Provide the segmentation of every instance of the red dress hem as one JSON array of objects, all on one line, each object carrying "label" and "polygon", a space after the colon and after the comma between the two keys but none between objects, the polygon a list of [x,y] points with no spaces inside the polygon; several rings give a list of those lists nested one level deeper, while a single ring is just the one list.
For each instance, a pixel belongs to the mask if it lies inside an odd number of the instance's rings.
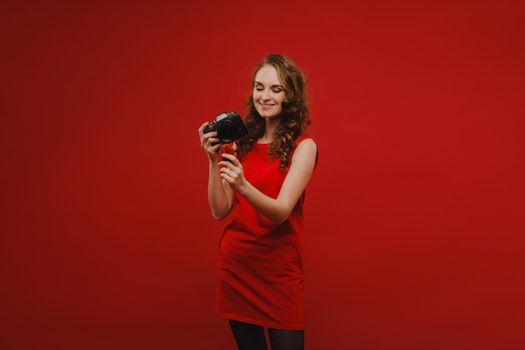
[{"label": "red dress hem", "polygon": [[274,323],[257,320],[233,313],[226,312],[222,311],[215,307],[215,312],[219,315],[225,318],[234,320],[253,324],[267,328],[270,328],[282,330],[304,330],[304,325],[296,325],[290,326]]}]

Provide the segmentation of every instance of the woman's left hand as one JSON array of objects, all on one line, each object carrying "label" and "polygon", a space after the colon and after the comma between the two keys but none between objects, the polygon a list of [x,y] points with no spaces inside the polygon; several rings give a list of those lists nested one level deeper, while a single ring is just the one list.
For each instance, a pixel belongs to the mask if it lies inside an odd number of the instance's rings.
[{"label": "woman's left hand", "polygon": [[220,168],[220,176],[228,182],[233,189],[241,193],[246,183],[244,176],[242,164],[240,162],[235,156],[227,153],[223,153],[222,156],[225,159],[218,163],[225,166]]}]

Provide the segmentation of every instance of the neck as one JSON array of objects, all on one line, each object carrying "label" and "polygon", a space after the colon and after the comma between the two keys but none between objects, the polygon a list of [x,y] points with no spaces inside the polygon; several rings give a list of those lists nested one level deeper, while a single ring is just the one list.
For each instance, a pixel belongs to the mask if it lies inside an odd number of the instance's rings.
[{"label": "neck", "polygon": [[265,130],[264,134],[259,141],[263,141],[263,143],[267,143],[272,142],[275,132],[280,122],[280,118],[269,118],[265,119],[266,126],[265,124]]}]

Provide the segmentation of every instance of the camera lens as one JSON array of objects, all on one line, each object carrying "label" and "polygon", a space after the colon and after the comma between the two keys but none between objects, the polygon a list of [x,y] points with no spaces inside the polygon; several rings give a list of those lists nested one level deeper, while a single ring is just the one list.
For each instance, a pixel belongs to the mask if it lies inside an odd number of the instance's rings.
[{"label": "camera lens", "polygon": [[235,139],[236,133],[236,129],[234,125],[230,122],[226,121],[220,126],[220,130],[218,132],[222,142],[227,143],[231,142]]}]

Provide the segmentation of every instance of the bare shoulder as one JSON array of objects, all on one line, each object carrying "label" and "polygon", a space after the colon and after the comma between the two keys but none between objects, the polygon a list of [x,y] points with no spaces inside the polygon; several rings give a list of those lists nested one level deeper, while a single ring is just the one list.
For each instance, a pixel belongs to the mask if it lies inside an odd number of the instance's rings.
[{"label": "bare shoulder", "polygon": [[317,148],[317,146],[315,142],[311,137],[307,137],[299,142],[297,146],[297,149],[301,148],[299,147],[316,150]]},{"label": "bare shoulder", "polygon": [[306,138],[302,140],[301,140],[296,147],[295,154],[306,154],[311,155],[309,154],[315,155],[317,151],[317,145],[313,139],[311,138]]},{"label": "bare shoulder", "polygon": [[292,157],[292,163],[297,162],[315,162],[317,154],[317,146],[315,142],[312,138],[305,138],[298,143]]}]

